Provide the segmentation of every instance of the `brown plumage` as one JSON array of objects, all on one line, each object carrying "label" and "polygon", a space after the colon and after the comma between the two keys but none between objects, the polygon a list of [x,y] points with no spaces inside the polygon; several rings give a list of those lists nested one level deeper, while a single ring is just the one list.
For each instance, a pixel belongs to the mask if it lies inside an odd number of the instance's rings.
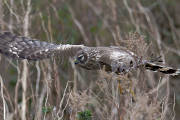
[{"label": "brown plumage", "polygon": [[60,45],[40,41],[26,37],[20,36],[15,35],[9,32],[2,32],[4,33],[0,33],[0,53],[9,57],[17,59],[38,60],[45,59],[56,55],[62,58],[67,57],[74,57],[75,59],[75,64],[79,66],[80,67],[90,70],[99,70],[104,68],[108,72],[114,72],[118,74],[125,73],[126,73],[141,66],[143,66],[147,69],[154,71],[157,71],[166,74],[174,75],[178,75],[180,74],[180,70],[178,69],[174,69],[170,67],[162,66],[149,61],[140,59],[139,57],[132,52],[126,49],[126,48],[114,46],[106,47],[89,47],[82,45],[64,45],[60,44]]},{"label": "brown plumage", "polygon": [[9,32],[2,32],[4,33],[0,33],[0,53],[1,53],[9,57],[19,59],[38,60],[48,58],[57,54],[61,55],[61,57],[68,56],[74,56],[78,50],[85,46],[81,45],[62,45],[58,45],[46,42],[39,41],[28,37],[18,36]]}]

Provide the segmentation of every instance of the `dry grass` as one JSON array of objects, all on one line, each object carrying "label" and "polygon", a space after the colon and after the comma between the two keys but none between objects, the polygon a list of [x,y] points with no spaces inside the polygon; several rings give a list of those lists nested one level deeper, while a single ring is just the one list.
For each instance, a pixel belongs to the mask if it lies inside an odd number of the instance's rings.
[{"label": "dry grass", "polygon": [[[26,120],[78,120],[78,113],[87,110],[91,111],[93,120],[171,120],[175,119],[175,95],[171,90],[171,77],[160,74],[146,71],[143,68],[125,75],[116,75],[104,72],[103,70],[99,71],[89,71],[78,68],[74,65],[71,59],[60,62],[61,58],[54,58],[37,62],[17,61],[13,61],[1,56],[0,71],[1,96],[0,103],[0,115],[2,119],[7,120],[19,119]],[[175,7],[168,6],[168,2],[172,4],[174,2],[166,1],[151,1],[123,0],[119,1],[111,0],[99,0],[95,1],[83,0],[76,1],[70,0],[66,1],[62,0],[55,0],[51,1],[45,0],[43,2],[31,0],[27,2],[20,0],[15,1],[11,0],[0,0],[0,30],[6,30],[27,36],[35,37],[50,42],[61,43],[84,44],[90,46],[105,46],[109,45],[126,46],[129,50],[133,51],[138,55],[146,59],[151,59],[153,54],[157,56],[161,55],[165,64],[178,64],[179,50],[179,35],[178,20],[173,20],[178,18],[174,18],[171,11]]]}]

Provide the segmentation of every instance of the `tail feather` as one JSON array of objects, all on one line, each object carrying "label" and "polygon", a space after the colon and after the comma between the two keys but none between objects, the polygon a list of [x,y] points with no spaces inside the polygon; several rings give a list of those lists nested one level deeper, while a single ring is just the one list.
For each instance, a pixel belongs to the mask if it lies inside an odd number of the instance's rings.
[{"label": "tail feather", "polygon": [[176,75],[180,75],[180,69],[175,69],[171,67],[164,66],[155,64],[155,63],[150,62],[146,62],[145,64],[145,68],[155,72],[160,72],[165,74],[174,75],[175,76]]}]

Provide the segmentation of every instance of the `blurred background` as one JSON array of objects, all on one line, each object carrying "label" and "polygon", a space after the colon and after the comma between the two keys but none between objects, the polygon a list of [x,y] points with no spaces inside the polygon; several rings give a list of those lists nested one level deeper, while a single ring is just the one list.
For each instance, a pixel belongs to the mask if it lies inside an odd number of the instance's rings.
[{"label": "blurred background", "polygon": [[[62,61],[58,57],[47,60],[37,61],[38,62],[12,60],[1,55],[0,60],[0,81],[1,85],[0,112],[1,119],[14,120],[12,119],[33,120],[118,120],[179,120],[180,116],[180,77],[174,77],[157,73],[146,71],[142,68],[132,72],[127,75],[120,75],[116,76],[102,71],[89,71],[76,67],[71,59],[66,59]],[[43,41],[51,42],[59,44],[83,44],[87,46],[111,46],[113,45],[126,47],[145,59],[151,59],[161,55],[164,64],[180,69],[180,0],[0,0],[0,31],[10,31],[18,35],[28,36]]]}]

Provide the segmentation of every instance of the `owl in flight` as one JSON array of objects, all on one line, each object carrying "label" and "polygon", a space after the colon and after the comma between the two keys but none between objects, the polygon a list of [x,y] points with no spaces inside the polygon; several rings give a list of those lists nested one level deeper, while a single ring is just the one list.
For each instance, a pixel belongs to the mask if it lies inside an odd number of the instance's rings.
[{"label": "owl in flight", "polygon": [[89,47],[82,45],[71,45],[67,44],[65,45],[59,44],[59,45],[46,42],[44,42],[29,38],[28,37],[18,36],[9,32],[2,32],[4,33],[0,33],[0,53],[9,57],[17,59],[38,60],[49,58],[53,56],[58,56],[62,58],[67,57],[72,57],[75,59],[74,63],[78,66],[88,70],[96,70],[105,69],[105,71],[109,72],[113,72],[117,74],[124,74],[134,69],[136,69],[141,66],[144,66],[146,69],[172,75],[180,75],[180,69],[174,69],[170,67],[163,66],[155,64],[153,61],[143,60],[136,55],[132,52],[126,49],[127,48],[113,46],[107,47]]}]

